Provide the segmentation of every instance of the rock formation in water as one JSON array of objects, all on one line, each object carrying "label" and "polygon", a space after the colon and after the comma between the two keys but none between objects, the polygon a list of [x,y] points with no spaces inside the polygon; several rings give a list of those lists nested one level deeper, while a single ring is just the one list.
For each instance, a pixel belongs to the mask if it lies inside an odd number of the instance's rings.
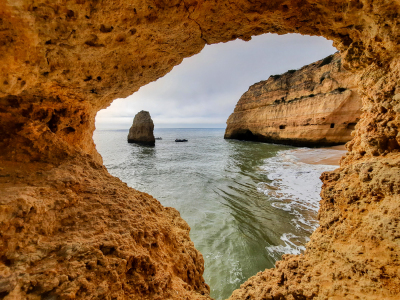
[{"label": "rock formation in water", "polygon": [[281,75],[270,76],[268,80],[259,82],[251,86],[247,92],[242,95],[233,112],[227,121],[227,126],[225,134],[226,139],[252,140],[301,146],[325,146],[343,144],[352,139],[351,134],[361,115],[361,98],[357,91],[357,76],[343,68],[340,54],[336,53],[324,59],[303,67],[299,70],[291,70]]},{"label": "rock formation in water", "polygon": [[0,297],[4,299],[195,299],[209,299],[207,286],[203,279],[203,259],[190,240],[188,226],[174,209],[163,208],[153,197],[130,188],[107,172],[92,140],[96,113],[110,104],[114,99],[128,96],[144,85],[165,75],[184,58],[200,52],[204,45],[239,39],[249,40],[251,36],[268,32],[319,35],[332,40],[342,55],[342,65],[356,76],[356,83],[363,102],[363,113],[347,146],[348,152],[336,171],[323,174],[322,200],[319,215],[320,227],[313,233],[304,255],[287,255],[273,269],[258,273],[232,294],[233,299],[398,299],[400,292],[400,187],[398,174],[400,170],[400,45],[399,2],[394,0],[349,0],[203,1],[120,0],[110,1],[70,1],[21,0],[17,1],[0,1],[0,284]]},{"label": "rock formation in water", "polygon": [[155,139],[153,131],[154,131],[154,124],[148,111],[143,111],[143,110],[138,113],[135,116],[127,137],[128,143],[137,143],[149,145],[155,145]]}]

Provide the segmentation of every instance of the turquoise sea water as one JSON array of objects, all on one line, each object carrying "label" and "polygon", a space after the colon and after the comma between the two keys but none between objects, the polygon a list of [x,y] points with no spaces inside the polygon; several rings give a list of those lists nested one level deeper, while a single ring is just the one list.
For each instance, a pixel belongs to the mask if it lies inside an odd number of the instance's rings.
[{"label": "turquoise sea water", "polygon": [[[155,136],[160,136],[163,140],[157,140],[155,147],[150,147],[127,143],[126,139],[128,131],[95,131],[94,140],[107,168],[111,174],[118,177],[133,188],[151,194],[164,205],[176,208],[191,227],[190,235],[197,249],[203,254],[205,261],[205,269],[204,278],[211,288],[211,296],[217,299],[225,299],[248,278],[265,269],[273,267],[275,262],[285,253],[300,253],[312,232],[317,227],[316,216],[318,206],[320,185],[319,176],[323,170],[331,170],[336,167],[309,165],[297,162],[292,154],[296,147],[223,139],[224,129],[155,129]],[[190,141],[184,143],[174,143],[175,138],[185,138]]]}]

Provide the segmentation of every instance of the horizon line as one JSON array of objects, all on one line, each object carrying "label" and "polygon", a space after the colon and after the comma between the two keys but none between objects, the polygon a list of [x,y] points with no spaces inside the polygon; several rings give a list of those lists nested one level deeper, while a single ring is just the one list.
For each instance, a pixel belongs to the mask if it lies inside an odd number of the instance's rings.
[{"label": "horizon line", "polygon": [[[226,127],[170,127],[172,128],[167,127],[164,127],[160,128],[154,128],[157,129],[226,129]],[[103,131],[114,131],[125,130],[129,130],[129,127],[128,129],[124,128],[118,129],[97,129],[96,127],[95,132],[96,130]]]}]

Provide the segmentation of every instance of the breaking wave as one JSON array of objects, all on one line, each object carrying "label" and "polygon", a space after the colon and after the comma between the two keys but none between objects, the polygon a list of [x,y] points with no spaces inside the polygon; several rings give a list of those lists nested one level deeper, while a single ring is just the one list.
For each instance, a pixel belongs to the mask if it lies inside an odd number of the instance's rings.
[{"label": "breaking wave", "polygon": [[292,215],[291,224],[295,226],[298,231],[298,235],[292,232],[282,234],[280,238],[282,242],[281,245],[272,245],[266,247],[267,251],[278,260],[282,254],[299,254],[305,250],[304,244],[309,240],[304,236],[309,236],[318,226],[316,215],[318,211],[320,198],[320,194],[322,183],[319,178],[322,172],[335,170],[338,165],[332,165],[310,164],[300,161],[300,158],[305,156],[316,157],[337,155],[338,150],[314,149],[301,148],[301,149],[282,150],[278,152],[276,156],[266,159],[260,171],[267,175],[268,181],[259,183],[257,187],[258,191],[265,194],[273,207],[288,212]]}]

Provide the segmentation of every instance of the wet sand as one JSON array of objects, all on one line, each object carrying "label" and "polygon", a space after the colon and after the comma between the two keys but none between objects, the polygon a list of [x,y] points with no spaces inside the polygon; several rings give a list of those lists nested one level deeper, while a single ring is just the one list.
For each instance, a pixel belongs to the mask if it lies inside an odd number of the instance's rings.
[{"label": "wet sand", "polygon": [[339,166],[339,162],[342,156],[344,156],[347,151],[344,145],[335,146],[331,147],[314,149],[316,148],[303,148],[293,151],[293,155],[297,157],[299,162],[310,164],[333,165]]}]

